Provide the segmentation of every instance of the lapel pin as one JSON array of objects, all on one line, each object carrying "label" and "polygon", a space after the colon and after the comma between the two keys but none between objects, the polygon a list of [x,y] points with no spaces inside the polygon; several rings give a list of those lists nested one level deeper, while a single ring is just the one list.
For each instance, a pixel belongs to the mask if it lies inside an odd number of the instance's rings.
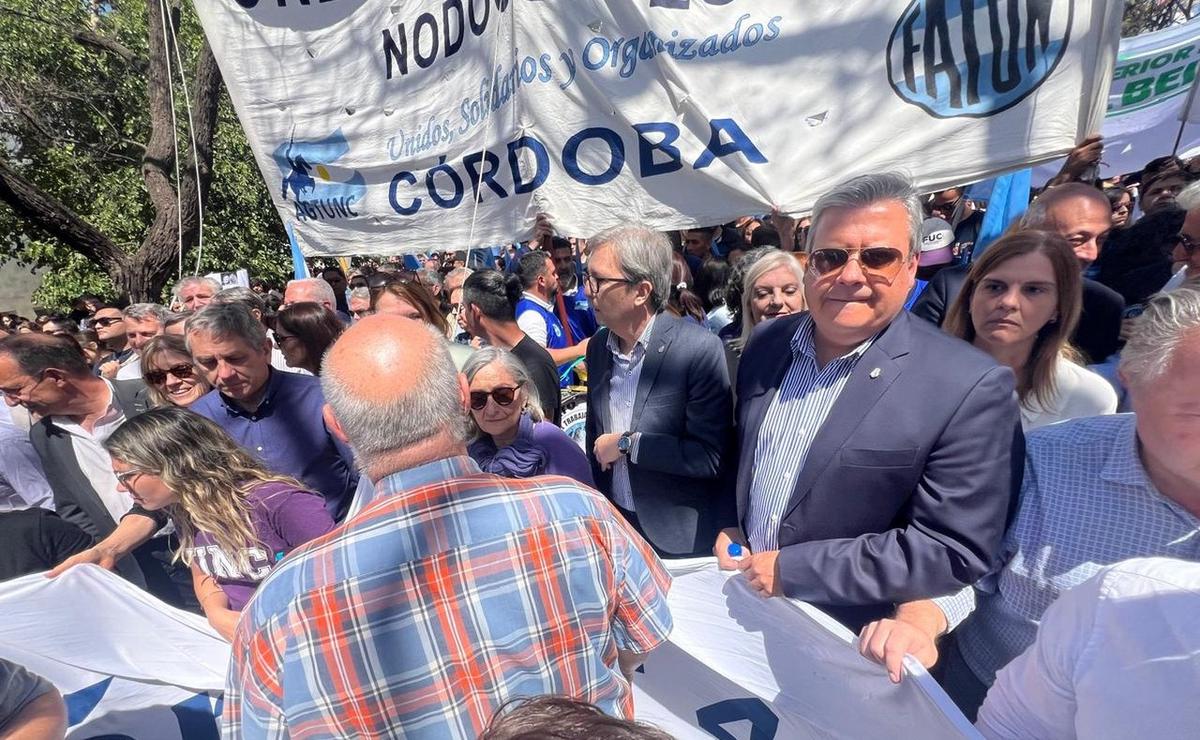
[{"label": "lapel pin", "polygon": [[869,374],[870,379],[877,379],[881,374],[881,369],[877,367],[872,370]]}]

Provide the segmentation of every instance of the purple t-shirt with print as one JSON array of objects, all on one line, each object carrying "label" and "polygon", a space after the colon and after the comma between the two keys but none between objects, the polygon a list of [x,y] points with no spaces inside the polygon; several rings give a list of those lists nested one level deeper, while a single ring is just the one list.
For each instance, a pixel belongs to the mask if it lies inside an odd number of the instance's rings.
[{"label": "purple t-shirt with print", "polygon": [[250,599],[258,585],[284,555],[307,542],[328,532],[335,526],[321,496],[282,482],[266,482],[258,485],[249,494],[247,500],[251,508],[252,523],[260,544],[246,550],[248,571],[243,571],[240,557],[231,557],[220,549],[212,535],[206,532],[198,532],[190,552],[193,561],[204,573],[213,576],[227,596],[231,610],[240,611]]}]

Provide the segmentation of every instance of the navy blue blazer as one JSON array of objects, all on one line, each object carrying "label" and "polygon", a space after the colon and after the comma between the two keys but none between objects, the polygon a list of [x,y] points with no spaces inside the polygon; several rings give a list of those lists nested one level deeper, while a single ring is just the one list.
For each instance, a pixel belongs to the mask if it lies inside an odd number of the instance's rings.
[{"label": "navy blue blazer", "polygon": [[[778,565],[784,594],[818,605],[853,628],[887,614],[899,603],[953,593],[984,575],[994,562],[1023,473],[1024,447],[1013,373],[983,352],[902,311],[865,352],[813,442],[780,524]],[[737,517],[742,523],[746,516],[759,428],[792,360],[790,343],[803,314],[768,321],[756,329],[743,354],[737,381],[740,464],[736,478]]]},{"label": "navy blue blazer", "polygon": [[732,443],[732,397],[723,346],[718,338],[698,323],[659,312],[653,325],[635,397],[630,430],[606,428],[613,358],[607,346],[609,330],[602,327],[590,341],[586,358],[588,370],[588,409],[586,432],[588,456],[599,491],[612,498],[612,473],[601,471],[593,453],[595,440],[603,433],[632,431],[640,434],[637,462],[629,465],[631,486],[639,529],[659,553],[673,557],[709,553],[721,524],[733,515],[732,493],[719,481]]}]

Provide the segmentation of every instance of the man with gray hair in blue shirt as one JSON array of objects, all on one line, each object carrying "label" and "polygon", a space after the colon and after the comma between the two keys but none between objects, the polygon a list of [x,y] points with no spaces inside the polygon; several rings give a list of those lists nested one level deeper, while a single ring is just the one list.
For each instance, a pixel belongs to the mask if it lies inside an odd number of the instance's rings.
[{"label": "man with gray hair in blue shirt", "polygon": [[[1129,392],[1133,413],[1080,418],[1036,430],[1028,438],[1019,508],[1004,537],[997,567],[973,586],[941,598],[908,604],[896,617],[867,625],[860,640],[861,653],[887,665],[893,681],[900,680],[903,656],[910,653],[928,667],[972,721],[997,672],[1032,644],[1044,612],[1063,592],[1082,583],[1106,566],[1132,558],[1158,556],[1200,562],[1200,370],[1200,288],[1188,287],[1151,297],[1142,316],[1135,320],[1118,369]],[[1098,643],[1093,649],[1105,652],[1116,647]],[[950,637],[937,646],[934,642],[952,628]]]}]

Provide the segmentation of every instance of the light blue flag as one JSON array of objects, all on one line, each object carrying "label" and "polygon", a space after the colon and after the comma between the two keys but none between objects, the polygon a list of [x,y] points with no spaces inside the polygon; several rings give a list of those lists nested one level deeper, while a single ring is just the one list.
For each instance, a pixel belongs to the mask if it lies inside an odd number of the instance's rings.
[{"label": "light blue flag", "polygon": [[310,275],[306,262],[299,247],[292,224],[287,224],[287,232],[290,243],[294,275],[294,279],[308,279]]},{"label": "light blue flag", "polygon": [[[1032,169],[1026,169],[997,177],[991,181],[991,191],[983,221],[972,254],[972,259],[977,259],[989,244],[1001,236],[1011,224],[1021,218],[1028,208]],[[972,187],[973,194],[980,185],[986,187],[985,182]]]}]

